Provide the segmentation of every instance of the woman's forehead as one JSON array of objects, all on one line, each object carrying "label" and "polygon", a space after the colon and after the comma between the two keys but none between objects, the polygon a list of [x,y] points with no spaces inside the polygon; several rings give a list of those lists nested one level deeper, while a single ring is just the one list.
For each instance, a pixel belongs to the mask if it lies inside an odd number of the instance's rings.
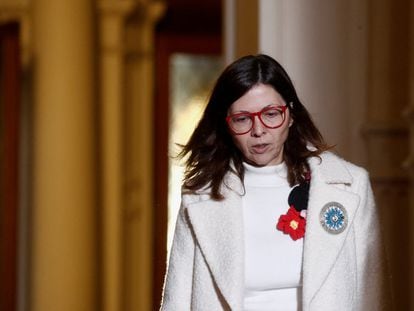
[{"label": "woman's forehead", "polygon": [[253,87],[241,97],[232,104],[229,109],[231,111],[257,111],[262,109],[268,106],[276,105],[284,105],[285,103],[282,97],[272,86],[260,84]]}]

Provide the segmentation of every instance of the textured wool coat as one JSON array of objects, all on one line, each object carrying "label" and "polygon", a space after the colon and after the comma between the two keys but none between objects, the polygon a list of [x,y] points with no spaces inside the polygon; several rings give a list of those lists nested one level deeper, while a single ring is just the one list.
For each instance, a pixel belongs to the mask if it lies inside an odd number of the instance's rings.
[{"label": "textured wool coat", "polygon": [[[309,158],[311,176],[302,273],[303,284],[301,304],[304,311],[327,311],[389,310],[390,306],[384,270],[384,263],[378,218],[368,177],[365,170],[343,160],[327,151],[319,158]],[[161,311],[179,311],[194,310],[198,311],[243,310],[244,274],[244,250],[242,205],[243,185],[236,175],[229,173],[224,180],[222,192],[226,198],[222,201],[211,200],[208,193],[188,194],[182,196],[182,202],[177,221],[164,289]],[[346,209],[348,221],[344,231],[338,234],[328,233],[320,223],[320,214],[323,207],[330,202],[340,203]]]}]

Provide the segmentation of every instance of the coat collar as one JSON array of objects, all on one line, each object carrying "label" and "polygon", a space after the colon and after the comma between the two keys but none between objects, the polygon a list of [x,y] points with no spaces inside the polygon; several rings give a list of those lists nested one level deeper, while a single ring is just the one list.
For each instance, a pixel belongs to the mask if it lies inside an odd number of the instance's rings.
[{"label": "coat collar", "polygon": [[[320,157],[313,157],[308,160],[312,173],[317,172],[322,179],[328,184],[344,184],[349,185],[353,183],[353,178],[344,164],[344,160],[330,152],[325,152],[320,155]],[[243,185],[238,177],[232,172],[227,174],[224,180],[224,186],[240,195],[244,195],[244,189]],[[234,170],[234,165],[232,165],[232,169]]]},{"label": "coat collar", "polygon": [[[308,207],[307,226],[304,245],[303,280],[303,304],[309,306],[335,262],[347,235],[359,204],[359,197],[352,193],[341,189],[334,184],[352,184],[353,178],[341,160],[336,156],[330,153],[323,153],[320,158],[315,157],[308,160],[312,175]],[[193,203],[188,206],[188,213],[196,238],[214,279],[215,283],[232,310],[242,310],[243,304],[244,278],[244,257],[243,220],[241,204],[241,198],[244,192],[244,188],[238,177],[234,173],[229,173],[224,180],[222,193],[226,198],[222,201],[212,201],[206,196],[198,202]],[[326,232],[322,227],[319,220],[319,214],[324,205],[330,202],[338,202],[346,208],[348,215],[348,226],[342,233],[335,235]]]},{"label": "coat collar", "polygon": [[308,160],[311,169],[312,175],[315,172],[319,174],[322,179],[328,184],[352,184],[353,178],[344,164],[344,160],[341,159],[332,153],[326,152],[317,157],[313,157]]}]

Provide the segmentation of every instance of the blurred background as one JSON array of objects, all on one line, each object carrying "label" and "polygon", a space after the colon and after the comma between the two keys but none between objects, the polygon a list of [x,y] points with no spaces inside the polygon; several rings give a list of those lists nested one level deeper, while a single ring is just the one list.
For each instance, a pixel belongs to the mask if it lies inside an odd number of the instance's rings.
[{"label": "blurred background", "polygon": [[158,310],[168,249],[179,199],[182,168],[174,158],[179,143],[185,143],[200,115],[215,79],[226,64],[245,54],[266,53],[276,58],[289,72],[302,101],[311,113],[328,142],[336,145],[336,152],[350,161],[368,168],[382,221],[397,310],[413,310],[414,192],[414,2],[407,0],[152,0],[0,0],[0,311],[84,311],[102,310],[107,311]]}]

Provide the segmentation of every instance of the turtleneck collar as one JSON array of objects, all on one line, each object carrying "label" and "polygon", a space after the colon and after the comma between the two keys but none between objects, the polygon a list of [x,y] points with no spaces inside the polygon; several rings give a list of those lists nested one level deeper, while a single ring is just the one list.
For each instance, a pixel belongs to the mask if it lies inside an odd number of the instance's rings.
[{"label": "turtleneck collar", "polygon": [[247,163],[243,161],[244,170],[245,168],[244,182],[245,186],[281,186],[288,185],[287,178],[287,168],[285,162],[276,165],[259,167],[254,166]]}]

